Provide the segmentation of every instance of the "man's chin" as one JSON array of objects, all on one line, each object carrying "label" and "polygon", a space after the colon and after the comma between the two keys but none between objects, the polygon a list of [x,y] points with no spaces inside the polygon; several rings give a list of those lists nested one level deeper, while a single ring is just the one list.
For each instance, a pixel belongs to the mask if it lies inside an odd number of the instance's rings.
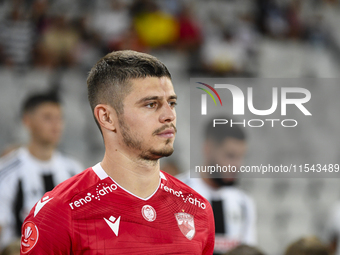
[{"label": "man's chin", "polygon": [[156,150],[152,149],[141,153],[139,157],[145,160],[157,160],[163,157],[167,157],[171,155],[174,151],[174,148],[172,147],[168,147],[170,148],[164,148],[160,150]]}]

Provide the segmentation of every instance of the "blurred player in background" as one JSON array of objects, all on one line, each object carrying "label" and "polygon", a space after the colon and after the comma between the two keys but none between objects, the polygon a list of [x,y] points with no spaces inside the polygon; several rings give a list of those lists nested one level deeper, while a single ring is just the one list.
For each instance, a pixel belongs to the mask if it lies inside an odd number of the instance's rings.
[{"label": "blurred player in background", "polygon": [[329,244],[329,248],[332,253],[333,254],[340,255],[340,202],[336,202],[332,207],[328,217],[327,216],[326,224],[322,237],[324,241],[325,241]]},{"label": "blurred player in background", "polygon": [[214,222],[212,209],[207,200],[189,187],[170,175],[160,170],[158,159],[172,155],[176,130],[176,114],[175,107],[177,99],[168,69],[156,58],[147,54],[131,51],[117,51],[104,56],[91,70],[87,80],[89,101],[96,121],[102,133],[105,146],[105,155],[101,162],[64,182],[52,191],[47,193],[34,207],[25,221],[22,228],[21,254],[154,254],[212,254],[214,246]]},{"label": "blurred player in background", "polygon": [[3,247],[15,239],[21,237],[21,226],[25,218],[33,206],[42,196],[46,192],[51,190],[59,183],[80,172],[82,168],[78,162],[65,156],[56,150],[62,134],[64,121],[63,120],[61,104],[57,95],[52,93],[33,94],[27,98],[22,107],[22,122],[29,132],[30,138],[29,143],[25,146],[13,150],[0,159],[0,219],[1,241],[1,247]]},{"label": "blurred player in background", "polygon": [[264,253],[257,248],[255,247],[243,244],[240,245],[230,250],[223,255],[264,255]]},{"label": "blurred player in background", "polygon": [[331,253],[326,245],[320,241],[317,237],[313,236],[307,236],[309,237],[304,237],[297,240],[290,244],[287,248],[284,254],[285,255],[330,255],[334,253]]},{"label": "blurred player in background", "polygon": [[[222,254],[240,244],[247,244],[252,245],[256,244],[256,216],[255,205],[253,201],[250,197],[237,187],[237,173],[223,173],[223,175],[219,173],[212,174],[208,173],[201,173],[201,178],[189,178],[188,174],[179,178],[207,199],[211,204],[214,212],[216,237],[215,238],[215,247],[214,254]],[[236,125],[231,127],[227,125],[217,125],[213,128],[213,118],[207,125],[205,129],[205,141],[203,146],[204,154],[204,166],[216,166],[217,163],[220,166],[235,166],[238,170],[241,165],[245,155],[247,146],[245,134],[241,128]],[[227,119],[223,116],[221,119]]]}]

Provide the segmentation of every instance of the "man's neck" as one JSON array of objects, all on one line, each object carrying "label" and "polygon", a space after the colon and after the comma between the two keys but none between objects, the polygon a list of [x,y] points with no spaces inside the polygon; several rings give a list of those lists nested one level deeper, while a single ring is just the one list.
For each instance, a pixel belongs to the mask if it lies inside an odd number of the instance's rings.
[{"label": "man's neck", "polygon": [[34,157],[38,159],[43,161],[47,161],[51,159],[54,151],[55,149],[55,147],[51,145],[44,145],[40,143],[33,141],[31,141],[28,145],[28,149],[30,154]]},{"label": "man's neck", "polygon": [[137,196],[141,198],[146,198],[153,194],[159,185],[159,160],[153,162],[134,158],[118,150],[114,150],[112,151],[106,151],[105,155],[101,163],[101,165],[107,174],[116,182],[125,189]]},{"label": "man's neck", "polygon": [[202,180],[210,187],[217,190],[219,187],[211,178],[203,177]]}]

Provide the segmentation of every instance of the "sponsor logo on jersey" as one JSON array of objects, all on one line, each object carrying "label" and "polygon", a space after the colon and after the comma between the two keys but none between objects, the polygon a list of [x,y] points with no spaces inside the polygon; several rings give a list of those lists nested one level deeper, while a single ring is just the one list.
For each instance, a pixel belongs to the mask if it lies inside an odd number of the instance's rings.
[{"label": "sponsor logo on jersey", "polygon": [[141,211],[144,218],[146,220],[150,222],[154,221],[156,218],[156,212],[154,208],[152,206],[148,205],[145,205],[143,206]]},{"label": "sponsor logo on jersey", "polygon": [[191,240],[193,239],[195,235],[195,231],[194,216],[191,215],[187,213],[182,212],[180,213],[176,213],[175,215],[176,221],[177,219],[178,226],[180,230],[187,239]]},{"label": "sponsor logo on jersey", "polygon": [[75,201],[70,203],[69,204],[72,210],[76,207],[80,207],[85,204],[92,202],[93,200],[97,200],[100,201],[102,197],[110,193],[111,193],[117,189],[117,185],[113,183],[114,184],[103,183],[101,183],[97,185],[94,194],[90,193],[90,192],[86,194],[86,196]]},{"label": "sponsor logo on jersey", "polygon": [[182,191],[177,191],[171,188],[170,188],[162,183],[161,184],[161,189],[178,197],[182,198],[183,202],[186,203],[188,203],[187,202],[196,206],[197,206],[202,209],[206,209],[206,204],[198,199],[194,197],[193,198],[193,194],[185,195],[184,195]]},{"label": "sponsor logo on jersey", "polygon": [[38,201],[35,207],[34,216],[35,217],[38,213],[47,203],[53,199],[53,197],[51,198],[48,197],[50,196],[47,196]]},{"label": "sponsor logo on jersey", "polygon": [[119,228],[120,222],[120,220],[121,216],[117,217],[119,218],[117,220],[114,216],[110,216],[109,220],[108,218],[107,220],[104,216],[104,219],[105,221],[117,237],[118,235]]},{"label": "sponsor logo on jersey", "polygon": [[21,245],[21,253],[24,254],[30,251],[36,244],[38,240],[39,236],[39,232],[37,227],[33,222],[29,221],[24,223],[22,228]]}]

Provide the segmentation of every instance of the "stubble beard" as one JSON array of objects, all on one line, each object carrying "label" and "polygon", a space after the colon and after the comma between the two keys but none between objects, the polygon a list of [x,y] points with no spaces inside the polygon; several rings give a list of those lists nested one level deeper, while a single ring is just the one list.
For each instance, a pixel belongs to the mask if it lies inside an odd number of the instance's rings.
[{"label": "stubble beard", "polygon": [[[129,128],[126,124],[122,117],[118,118],[121,130],[123,141],[126,146],[135,150],[139,150],[140,151],[139,158],[143,160],[156,162],[159,158],[171,156],[174,150],[173,146],[169,146],[165,148],[157,150],[153,148],[145,148],[145,146],[143,146],[143,140],[138,138],[137,135],[132,133]],[[170,138],[165,141],[165,145],[166,145],[170,144],[171,140]]]}]

